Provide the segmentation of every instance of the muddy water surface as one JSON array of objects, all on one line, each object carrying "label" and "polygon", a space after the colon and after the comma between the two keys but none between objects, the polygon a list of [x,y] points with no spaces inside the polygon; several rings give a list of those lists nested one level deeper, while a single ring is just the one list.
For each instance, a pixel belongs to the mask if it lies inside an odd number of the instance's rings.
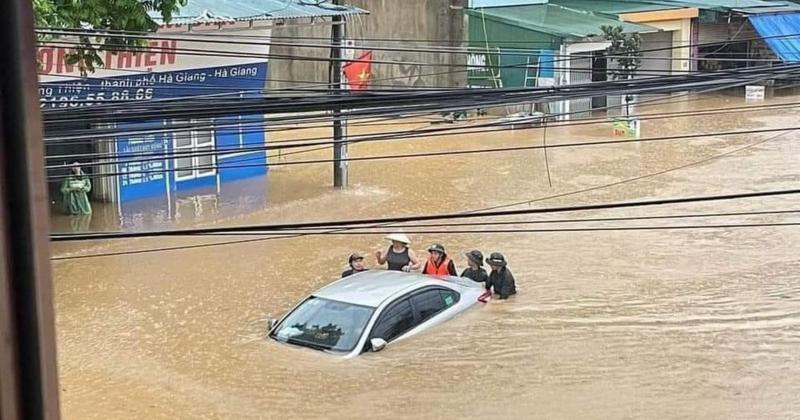
[{"label": "muddy water surface", "polygon": [[[504,303],[496,301],[418,337],[388,347],[386,351],[347,361],[313,352],[264,341],[265,319],[279,315],[310,291],[336,278],[351,251],[370,252],[386,245],[379,235],[305,237],[185,250],[54,262],[62,410],[67,419],[280,418],[743,418],[798,418],[800,412],[800,261],[800,228],[782,228],[413,235],[414,247],[420,254],[431,241],[443,242],[464,268],[463,250],[504,251],[518,282],[519,295]],[[552,187],[548,184],[542,151],[351,163],[351,189],[331,190],[329,165],[274,167],[268,177],[268,207],[244,216],[227,217],[226,208],[182,225],[240,224],[342,219],[459,211],[566,194],[526,205],[533,207],[792,188],[800,181],[799,134],[794,132],[742,149],[776,134],[752,134],[708,139],[552,149],[548,153]],[[542,129],[352,146],[351,156],[540,144]],[[799,109],[644,122],[643,136],[797,125]],[[542,218],[604,217],[800,208],[798,198],[782,198],[546,216]],[[210,237],[153,239],[54,246],[55,257],[248,239]],[[717,219],[586,223],[582,227],[639,226],[800,220],[797,214]],[[609,125],[547,129],[548,144],[610,138]],[[718,97],[650,109],[664,111],[743,105],[739,99]],[[93,228],[116,229],[113,216],[93,220]],[[284,157],[288,160],[328,157],[329,151]],[[283,134],[283,138],[324,133],[321,129]],[[606,185],[679,167],[683,168],[612,186]],[[417,121],[407,127],[426,127],[428,123]],[[573,223],[539,227],[577,227]]]}]

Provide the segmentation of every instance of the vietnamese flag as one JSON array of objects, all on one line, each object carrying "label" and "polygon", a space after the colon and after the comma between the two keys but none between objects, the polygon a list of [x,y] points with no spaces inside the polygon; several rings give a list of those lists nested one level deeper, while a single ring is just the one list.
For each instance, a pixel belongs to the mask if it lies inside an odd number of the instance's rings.
[{"label": "vietnamese flag", "polygon": [[364,90],[368,87],[371,76],[372,51],[370,50],[361,55],[358,59],[349,62],[341,68],[347,79],[350,89],[355,90]]}]

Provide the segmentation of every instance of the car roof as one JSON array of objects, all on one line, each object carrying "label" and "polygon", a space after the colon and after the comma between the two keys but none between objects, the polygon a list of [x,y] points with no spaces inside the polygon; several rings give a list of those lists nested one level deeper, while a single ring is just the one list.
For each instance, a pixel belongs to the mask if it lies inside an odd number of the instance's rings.
[{"label": "car roof", "polygon": [[441,281],[425,275],[385,270],[371,270],[349,276],[323,287],[315,292],[313,296],[349,303],[373,307],[377,307],[386,300],[406,290],[430,284],[434,284]]}]

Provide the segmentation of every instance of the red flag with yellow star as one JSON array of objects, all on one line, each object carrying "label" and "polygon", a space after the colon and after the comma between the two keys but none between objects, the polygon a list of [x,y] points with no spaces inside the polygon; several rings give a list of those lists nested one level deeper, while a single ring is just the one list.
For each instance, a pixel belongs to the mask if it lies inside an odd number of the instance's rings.
[{"label": "red flag with yellow star", "polygon": [[355,90],[364,90],[368,87],[371,75],[372,50],[366,52],[354,61],[348,63],[341,68],[347,79],[350,89]]}]

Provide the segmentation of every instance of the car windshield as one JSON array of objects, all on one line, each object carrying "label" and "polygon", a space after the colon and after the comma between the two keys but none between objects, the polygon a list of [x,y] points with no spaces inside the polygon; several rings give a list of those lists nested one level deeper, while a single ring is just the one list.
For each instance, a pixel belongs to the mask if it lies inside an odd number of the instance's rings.
[{"label": "car windshield", "polygon": [[320,350],[326,350],[338,352],[351,352],[355,347],[375,308],[340,302],[312,296],[301,304],[276,327],[270,336],[279,341],[308,347]]}]

